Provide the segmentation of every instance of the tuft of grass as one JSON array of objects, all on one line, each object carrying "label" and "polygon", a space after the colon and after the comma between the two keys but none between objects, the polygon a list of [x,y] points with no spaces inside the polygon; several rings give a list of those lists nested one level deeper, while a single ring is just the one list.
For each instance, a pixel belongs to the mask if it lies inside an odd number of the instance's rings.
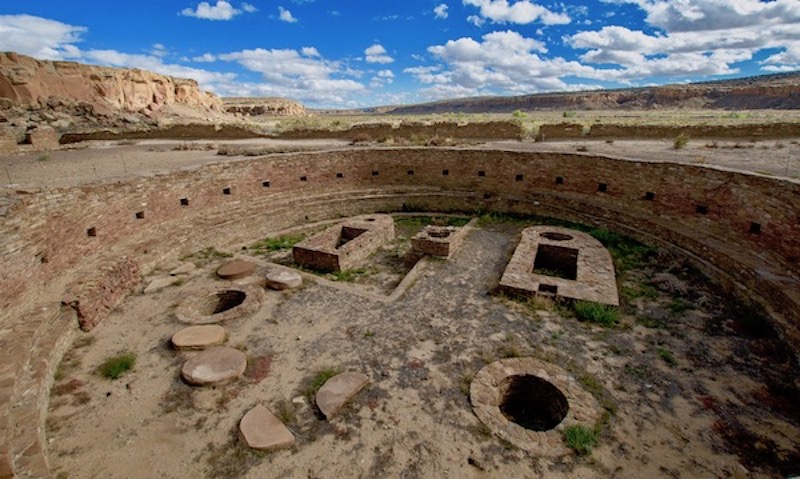
[{"label": "tuft of grass", "polygon": [[578,320],[608,326],[614,326],[619,320],[619,313],[616,307],[585,301],[577,301],[574,305],[575,314]]},{"label": "tuft of grass", "polygon": [[563,433],[563,436],[567,446],[574,450],[578,456],[587,455],[591,453],[592,448],[596,446],[598,441],[598,432],[579,424],[566,427]]},{"label": "tuft of grass", "polygon": [[355,268],[357,269],[346,270],[342,270],[331,273],[335,281],[352,282],[356,280],[357,278],[367,274],[369,272],[363,268]]},{"label": "tuft of grass", "polygon": [[42,153],[37,157],[37,161],[43,162],[48,161],[51,159],[50,155],[46,153]]},{"label": "tuft of grass", "polygon": [[562,113],[562,117],[565,118],[571,118],[576,116],[578,112],[574,111],[565,111]]},{"label": "tuft of grass", "polygon": [[690,138],[687,134],[684,133],[680,133],[674,140],[673,145],[674,150],[678,150],[683,148],[687,145]]},{"label": "tuft of grass", "polygon": [[316,394],[321,387],[331,378],[342,372],[341,368],[335,367],[326,367],[316,372],[314,376],[309,379],[303,389],[303,393],[313,405]]},{"label": "tuft of grass", "polygon": [[693,308],[692,303],[682,298],[676,298],[672,300],[668,306],[668,308],[671,312],[675,314],[679,314],[684,312]]},{"label": "tuft of grass", "polygon": [[678,363],[673,354],[669,349],[663,348],[658,348],[657,352],[662,360],[664,360],[669,366],[674,366]]},{"label": "tuft of grass", "polygon": [[272,238],[266,238],[249,246],[248,249],[258,254],[264,254],[270,252],[283,250],[291,248],[305,238],[305,234],[288,234]]},{"label": "tuft of grass", "polygon": [[107,359],[98,367],[98,374],[106,378],[113,380],[117,379],[132,369],[135,364],[136,356],[133,352],[123,352]]}]

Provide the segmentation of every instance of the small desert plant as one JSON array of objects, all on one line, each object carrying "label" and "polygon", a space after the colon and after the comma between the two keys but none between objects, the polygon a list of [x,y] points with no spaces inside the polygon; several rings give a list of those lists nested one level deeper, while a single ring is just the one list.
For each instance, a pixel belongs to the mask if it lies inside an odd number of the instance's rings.
[{"label": "small desert plant", "polygon": [[676,151],[683,148],[687,145],[689,140],[689,136],[684,133],[680,133],[675,139],[673,143],[673,147]]},{"label": "small desert plant", "polygon": [[323,385],[331,378],[341,373],[341,369],[337,367],[325,367],[317,372],[313,377],[308,380],[303,390],[304,395],[313,403],[316,394]]},{"label": "small desert plant", "polygon": [[37,161],[43,162],[48,161],[51,159],[50,155],[46,153],[42,153],[37,157]]},{"label": "small desert plant", "polygon": [[678,363],[673,354],[669,349],[663,348],[658,348],[657,352],[663,361],[664,360],[669,366],[674,366]]},{"label": "small desert plant", "polygon": [[288,249],[293,247],[296,244],[304,239],[306,235],[300,234],[289,234],[271,238],[266,238],[249,246],[249,249],[257,253],[263,253]]},{"label": "small desert plant", "polygon": [[562,117],[564,118],[568,118],[575,117],[577,113],[574,111],[565,111],[562,113]]},{"label": "small desert plant", "polygon": [[597,432],[582,425],[570,425],[563,431],[564,439],[568,447],[574,450],[580,456],[590,454],[593,447],[597,445],[598,440],[598,436]]},{"label": "small desert plant", "polygon": [[617,323],[619,319],[619,314],[617,308],[610,306],[587,301],[577,301],[574,305],[575,314],[580,321],[590,322],[607,326],[611,326]]},{"label": "small desert plant", "polygon": [[98,373],[104,377],[113,380],[118,378],[133,368],[136,360],[136,355],[131,352],[123,352],[107,359],[99,366]]},{"label": "small desert plant", "polygon": [[516,119],[520,119],[521,120],[526,118],[527,116],[527,114],[522,111],[518,109],[512,113],[512,117]]},{"label": "small desert plant", "polygon": [[331,273],[335,281],[352,282],[356,280],[359,277],[367,274],[367,270],[363,268],[355,268],[357,269],[346,270],[342,270]]}]

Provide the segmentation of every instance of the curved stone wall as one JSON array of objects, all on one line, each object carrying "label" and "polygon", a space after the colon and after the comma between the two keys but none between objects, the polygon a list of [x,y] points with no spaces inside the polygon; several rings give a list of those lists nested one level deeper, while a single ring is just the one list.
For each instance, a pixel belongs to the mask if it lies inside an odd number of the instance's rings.
[{"label": "curved stone wall", "polygon": [[[19,471],[29,463],[47,468],[43,435],[32,436],[19,426],[26,420],[43,422],[43,415],[33,411],[21,419],[19,405],[33,394],[20,383],[24,371],[37,377],[35,394],[46,401],[48,383],[63,348],[53,346],[77,326],[72,311],[90,328],[139,286],[141,275],[165,259],[204,248],[252,240],[293,225],[346,215],[406,209],[516,212],[552,216],[603,226],[654,244],[675,248],[695,258],[711,276],[761,302],[771,313],[780,332],[796,351],[800,336],[800,183],[698,166],[640,162],[581,155],[532,153],[476,149],[358,149],[288,154],[234,161],[166,174],[66,189],[6,192],[0,202],[1,236],[0,307],[3,313],[0,331],[0,421],[9,426],[0,441],[0,478],[5,458],[9,470]],[[33,350],[44,345],[49,361],[35,363]],[[59,317],[72,319],[52,319],[62,299],[68,306]],[[21,461],[27,451],[42,454],[38,461]]]}]

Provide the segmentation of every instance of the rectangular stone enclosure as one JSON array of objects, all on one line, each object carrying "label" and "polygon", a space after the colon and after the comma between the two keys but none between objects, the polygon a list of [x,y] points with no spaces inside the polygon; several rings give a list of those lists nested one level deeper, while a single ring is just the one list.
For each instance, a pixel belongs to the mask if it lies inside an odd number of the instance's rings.
[{"label": "rectangular stone enclosure", "polygon": [[613,262],[609,253],[599,241],[588,234],[564,228],[545,226],[538,226],[524,229],[520,241],[500,280],[500,288],[507,291],[518,294],[560,297],[572,300],[582,300],[617,306],[619,302]]},{"label": "rectangular stone enclosure", "polygon": [[350,218],[319,233],[293,246],[293,260],[298,264],[318,271],[329,272],[347,270],[361,265],[363,261],[382,246],[393,239],[395,235],[393,218],[389,215],[374,214]]},{"label": "rectangular stone enclosure", "polygon": [[444,258],[449,258],[457,250],[461,243],[466,232],[466,229],[461,227],[445,226],[427,225],[411,239],[412,250],[415,254],[424,255],[429,255]]}]

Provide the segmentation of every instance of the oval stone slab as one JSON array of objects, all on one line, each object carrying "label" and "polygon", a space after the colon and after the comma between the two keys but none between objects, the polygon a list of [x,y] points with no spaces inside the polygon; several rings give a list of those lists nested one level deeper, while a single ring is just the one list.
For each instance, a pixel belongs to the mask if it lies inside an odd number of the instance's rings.
[{"label": "oval stone slab", "polygon": [[204,386],[225,384],[237,378],[243,374],[247,365],[247,359],[245,354],[239,350],[228,347],[216,347],[199,353],[184,363],[181,373],[184,379],[191,384]]},{"label": "oval stone slab", "polygon": [[225,341],[226,333],[223,327],[216,325],[202,325],[200,326],[193,326],[185,328],[177,332],[172,336],[171,340],[174,346],[178,350],[202,350],[214,346],[220,345]]},{"label": "oval stone slab", "polygon": [[239,260],[234,260],[224,265],[217,270],[217,274],[221,279],[233,280],[240,279],[249,276],[255,271],[256,265],[247,261]]},{"label": "oval stone slab", "polygon": [[240,422],[240,432],[245,442],[249,447],[265,451],[292,446],[295,441],[294,436],[278,418],[262,405],[259,404],[246,413]]},{"label": "oval stone slab", "polygon": [[346,372],[337,375],[329,379],[319,390],[316,395],[316,403],[321,412],[328,418],[334,415],[353,397],[369,383],[369,378],[362,373]]},{"label": "oval stone slab", "polygon": [[294,271],[282,270],[271,270],[266,276],[266,286],[275,290],[283,290],[296,288],[302,285],[302,276],[298,273]]}]

